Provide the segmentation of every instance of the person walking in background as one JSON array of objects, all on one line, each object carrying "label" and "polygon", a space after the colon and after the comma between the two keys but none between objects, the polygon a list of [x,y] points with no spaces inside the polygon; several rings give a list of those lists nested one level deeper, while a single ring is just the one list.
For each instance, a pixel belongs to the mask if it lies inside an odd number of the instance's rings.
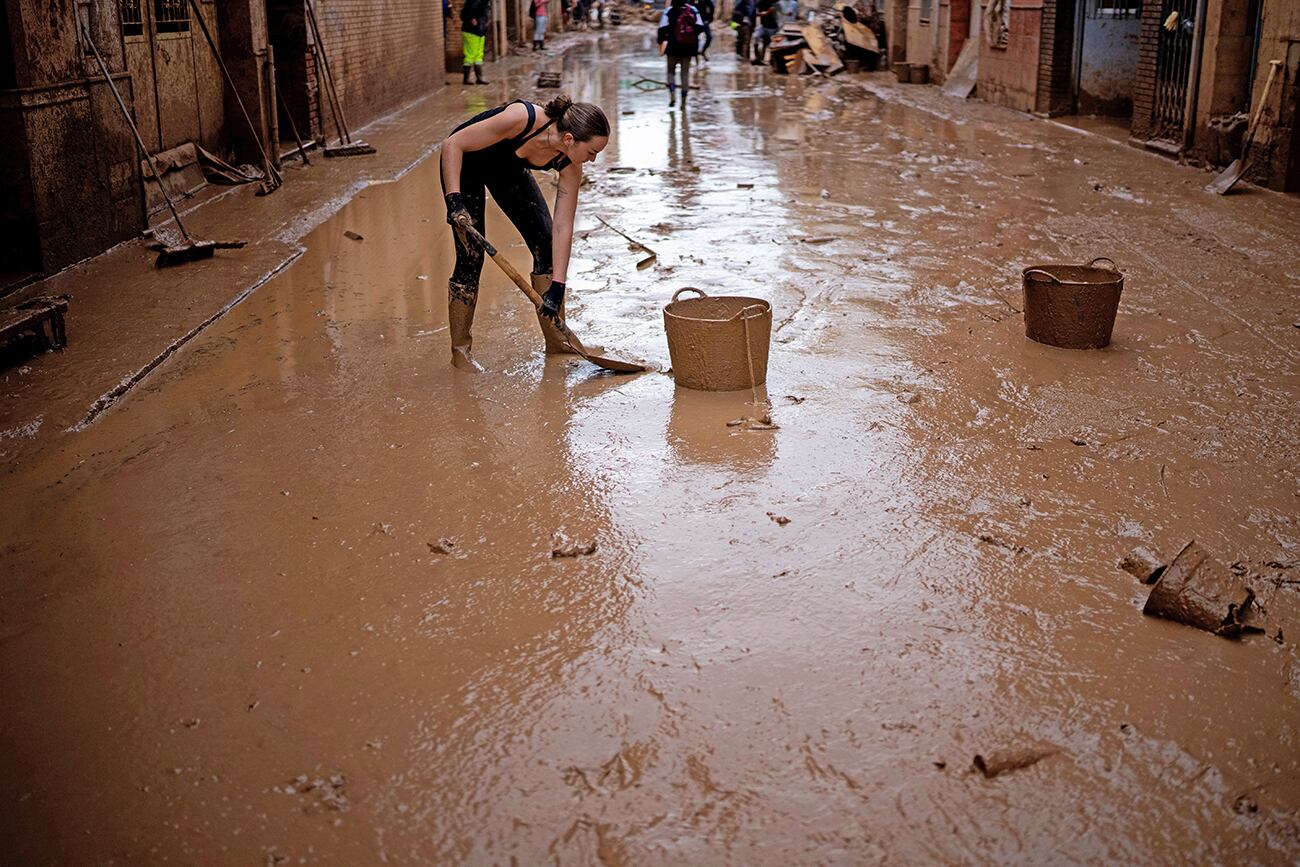
[{"label": "person walking in background", "polygon": [[779,0],[756,0],[756,11],[758,18],[757,34],[755,40],[753,65],[765,65],[767,50],[778,31],[779,27],[777,4]]},{"label": "person walking in background", "polygon": [[681,88],[681,104],[684,110],[689,90],[691,61],[699,51],[699,39],[705,28],[696,8],[685,0],[672,0],[671,5],[666,7],[660,18],[658,30],[659,54],[667,56],[667,80],[670,96],[669,107],[676,105],[676,71],[680,68]]},{"label": "person walking in background", "polygon": [[530,13],[534,21],[533,50],[544,50],[544,45],[548,18],[547,13],[548,0],[531,0]]},{"label": "person walking in background", "polygon": [[695,0],[695,4],[704,28],[703,37],[703,44],[699,52],[701,59],[707,61],[707,51],[713,40],[712,31],[712,23],[715,17],[715,5],[714,0]]},{"label": "person walking in background", "polygon": [[463,84],[470,84],[471,69],[475,78],[474,84],[484,85],[488,83],[483,77],[482,65],[484,60],[485,38],[487,31],[490,12],[489,0],[466,0],[461,12],[463,53]]},{"label": "person walking in background", "polygon": [[751,42],[754,30],[755,8],[755,0],[736,0],[731,19],[731,23],[736,35],[735,53],[737,57],[743,60],[749,59],[750,55]]}]

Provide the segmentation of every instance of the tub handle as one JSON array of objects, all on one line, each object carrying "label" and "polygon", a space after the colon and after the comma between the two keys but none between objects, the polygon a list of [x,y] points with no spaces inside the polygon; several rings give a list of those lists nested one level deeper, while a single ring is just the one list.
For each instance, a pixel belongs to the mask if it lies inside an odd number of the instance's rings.
[{"label": "tub handle", "polygon": [[1052,282],[1059,284],[1061,281],[1048,271],[1036,268],[1026,269],[1023,275],[1027,277],[1031,275],[1041,275]]},{"label": "tub handle", "polygon": [[760,315],[767,308],[761,304],[751,304],[741,309],[731,316],[727,321],[734,321],[738,319],[746,319],[751,318],[748,314],[752,311],[759,311]]},{"label": "tub handle", "polygon": [[677,290],[672,297],[672,302],[677,302],[680,296],[683,292],[690,291],[697,293],[700,298],[707,297],[706,293],[695,287],[684,287]]},{"label": "tub handle", "polygon": [[1104,262],[1109,263],[1109,268],[1106,270],[1118,271],[1119,269],[1113,259],[1103,256],[1096,257],[1087,263],[1087,267],[1094,267],[1099,262]]}]

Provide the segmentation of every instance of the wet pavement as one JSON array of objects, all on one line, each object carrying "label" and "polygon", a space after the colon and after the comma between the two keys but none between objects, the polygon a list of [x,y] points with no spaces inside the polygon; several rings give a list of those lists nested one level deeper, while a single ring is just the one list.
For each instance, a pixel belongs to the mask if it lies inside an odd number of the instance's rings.
[{"label": "wet pavement", "polygon": [[[479,377],[450,367],[444,295],[451,254],[432,160],[360,194],[304,239],[305,254],[188,342],[84,430],[25,437],[8,418],[0,567],[0,832],[2,863],[650,863],[1293,863],[1300,855],[1300,631],[1236,642],[1140,614],[1146,589],[1116,564],[1139,548],[1169,558],[1189,539],[1261,576],[1277,613],[1296,609],[1300,352],[1300,201],[1255,190],[1221,199],[1200,192],[1208,176],[1051,123],[868,76],[791,80],[732,62],[721,44],[685,114],[632,82],[662,74],[649,40],[625,33],[573,46],[562,58],[568,92],[603,105],[618,128],[581,194],[569,323],[590,344],[668,364],[660,309],[680,286],[770,299],[776,316],[767,393],[778,431],[742,431],[725,422],[755,412],[750,394],[677,390],[668,374],[611,377],[571,358],[544,359],[533,312],[488,262],[474,331]],[[1118,261],[1128,280],[1110,349],[1071,353],[1024,340],[1019,268],[1104,255]],[[526,58],[493,88],[450,87],[436,98],[448,114],[468,115],[531,88],[534,74],[562,61]],[[530,264],[519,237],[491,208],[487,233],[521,270]],[[986,779],[973,758],[1029,751],[1036,762]],[[637,271],[638,255],[596,215],[659,252],[655,266]],[[555,534],[597,546],[590,556],[552,558]]]}]

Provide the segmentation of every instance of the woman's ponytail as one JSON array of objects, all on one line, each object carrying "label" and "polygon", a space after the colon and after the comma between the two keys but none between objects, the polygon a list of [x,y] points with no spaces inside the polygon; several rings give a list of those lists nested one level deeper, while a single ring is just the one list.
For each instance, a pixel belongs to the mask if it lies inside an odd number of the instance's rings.
[{"label": "woman's ponytail", "polygon": [[572,135],[576,141],[587,141],[597,136],[609,137],[610,127],[607,117],[601,108],[591,103],[576,103],[566,95],[560,95],[549,101],[543,109],[547,117],[555,121],[558,131]]}]

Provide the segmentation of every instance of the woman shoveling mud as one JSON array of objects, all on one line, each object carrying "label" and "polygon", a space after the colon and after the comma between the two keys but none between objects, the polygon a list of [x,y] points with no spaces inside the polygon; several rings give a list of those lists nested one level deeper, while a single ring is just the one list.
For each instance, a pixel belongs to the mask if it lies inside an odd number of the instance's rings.
[{"label": "woman shoveling mud", "polygon": [[[455,230],[456,263],[447,288],[453,365],[468,369],[481,370],[471,356],[471,328],[485,251],[464,236],[463,226],[484,232],[485,190],[490,194],[523,237],[533,257],[532,286],[543,299],[538,315],[548,355],[567,351],[567,346],[553,326],[564,321],[565,287],[582,165],[596,158],[609,141],[610,125],[600,107],[558,96],[543,107],[520,99],[482,113],[459,125],[442,144],[441,176],[449,223]],[[531,171],[558,170],[559,180],[553,217]]]}]

